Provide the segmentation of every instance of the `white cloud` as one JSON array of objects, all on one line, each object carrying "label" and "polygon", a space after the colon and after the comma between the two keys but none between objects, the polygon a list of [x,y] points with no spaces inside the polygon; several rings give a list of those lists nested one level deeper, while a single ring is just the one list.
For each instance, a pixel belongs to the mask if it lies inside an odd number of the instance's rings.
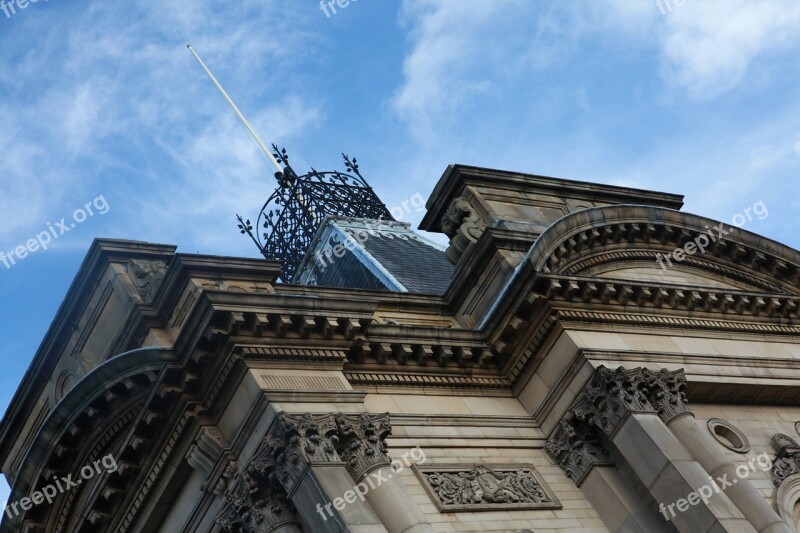
[{"label": "white cloud", "polygon": [[563,65],[573,59],[581,39],[602,39],[604,43],[618,42],[630,49],[655,52],[659,62],[653,64],[653,71],[661,74],[667,88],[676,88],[697,101],[710,99],[736,88],[756,62],[769,56],[771,52],[786,50],[800,43],[800,4],[794,0],[687,0],[681,7],[673,3],[671,11],[662,16],[655,2],[632,2],[628,0],[606,0],[579,4],[563,3],[550,5],[509,0],[486,2],[451,2],[443,0],[404,0],[402,20],[409,29],[410,49],[404,63],[404,80],[393,98],[393,108],[422,140],[431,137],[432,125],[445,120],[500,85],[509,72],[526,70],[528,74]]},{"label": "white cloud", "polygon": [[794,0],[762,0],[755,2],[748,0],[687,0],[686,5],[676,6],[665,16],[666,29],[662,35],[660,44],[663,56],[665,79],[686,90],[692,98],[700,100],[711,98],[735,88],[742,80],[754,61],[773,51],[787,49],[796,45],[800,39],[800,5]]},{"label": "white cloud", "polygon": [[[0,81],[10,96],[0,102],[0,135],[4,140],[4,156],[0,158],[1,200],[0,249],[19,244],[50,221],[102,193],[110,201],[112,213],[103,218],[104,229],[78,232],[58,242],[60,249],[86,248],[88,238],[97,235],[180,243],[190,249],[224,253],[236,249],[234,212],[251,207],[255,211],[274,186],[272,171],[184,46],[191,40],[266,140],[286,140],[310,128],[322,115],[313,87],[286,85],[297,57],[307,57],[315,39],[296,18],[293,7],[269,0],[247,0],[222,9],[216,1],[198,0],[188,9],[184,1],[166,0],[155,9],[146,5],[98,2],[72,8],[67,15],[41,9],[35,16],[14,19],[21,24],[47,26],[48,43],[30,47],[19,59],[7,54],[0,62]],[[282,25],[280,35],[263,30],[273,24]]]}]

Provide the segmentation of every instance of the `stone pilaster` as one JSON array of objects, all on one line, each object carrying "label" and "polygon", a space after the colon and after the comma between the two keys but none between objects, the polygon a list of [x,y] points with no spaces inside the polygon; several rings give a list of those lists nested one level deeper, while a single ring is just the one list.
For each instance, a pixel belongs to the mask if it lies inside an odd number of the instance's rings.
[{"label": "stone pilaster", "polygon": [[252,469],[260,475],[269,477],[281,485],[294,505],[306,528],[316,533],[348,531],[368,533],[385,533],[386,529],[368,501],[357,500],[342,505],[344,494],[353,488],[354,483],[340,454],[344,452],[335,414],[289,414],[282,412],[276,414],[274,422],[263,439],[252,460]]},{"label": "stone pilaster", "polygon": [[694,449],[667,427],[666,421],[677,427],[687,421],[696,422],[693,417],[681,415],[689,414],[685,394],[685,378],[682,371],[674,372],[663,371],[655,372],[643,368],[627,369],[622,367],[612,370],[601,366],[575,401],[573,416],[602,432],[630,466],[653,500],[659,504],[659,510],[679,531],[714,530],[749,530],[752,526],[725,492],[717,492],[682,512],[675,504],[708,484],[709,474],[689,450]]}]

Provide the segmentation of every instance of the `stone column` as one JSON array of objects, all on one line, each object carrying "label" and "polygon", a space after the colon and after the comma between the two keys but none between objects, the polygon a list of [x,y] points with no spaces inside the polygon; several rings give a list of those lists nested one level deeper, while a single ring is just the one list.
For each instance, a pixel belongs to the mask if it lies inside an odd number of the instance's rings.
[{"label": "stone column", "polygon": [[360,413],[355,415],[337,414],[336,421],[339,432],[341,455],[353,480],[357,483],[357,492],[364,495],[382,521],[389,533],[431,533],[435,530],[426,519],[401,480],[391,466],[391,459],[388,454],[385,439],[391,432],[391,427],[389,413],[379,414]]},{"label": "stone column", "polygon": [[610,531],[621,531],[633,533],[666,533],[663,522],[657,518],[628,483],[622,478],[596,436],[596,430],[585,423],[575,420],[562,420],[559,426],[546,443],[546,449],[561,467],[569,478],[575,482]]},{"label": "stone column", "polygon": [[256,471],[276,479],[286,491],[308,530],[321,533],[346,531],[357,533],[385,533],[386,529],[369,503],[358,499],[345,502],[342,496],[353,488],[353,481],[336,449],[338,428],[333,414],[319,415],[291,415],[280,412],[256,454],[254,464]]},{"label": "stone column", "polygon": [[738,476],[736,472],[737,465],[728,459],[718,443],[710,434],[705,426],[699,424],[688,408],[686,394],[686,380],[684,370],[670,372],[663,368],[659,373],[648,372],[648,382],[649,396],[660,417],[682,444],[689,450],[696,461],[716,480],[720,480],[719,485],[729,484],[724,489],[726,494],[756,530],[762,533],[791,533],[791,529],[770,506],[763,496],[746,478]]},{"label": "stone column", "polygon": [[[626,370],[622,367],[612,370],[601,366],[596,371],[590,383],[577,398],[573,411],[575,418],[585,422],[601,431],[631,467],[641,483],[659,505],[660,512],[680,531],[755,531],[746,520],[724,492],[714,490],[707,473],[662,421],[649,398],[648,382],[651,373],[645,369]],[[690,496],[708,493],[704,498],[692,498],[688,505],[678,505],[679,501],[686,503]]]}]

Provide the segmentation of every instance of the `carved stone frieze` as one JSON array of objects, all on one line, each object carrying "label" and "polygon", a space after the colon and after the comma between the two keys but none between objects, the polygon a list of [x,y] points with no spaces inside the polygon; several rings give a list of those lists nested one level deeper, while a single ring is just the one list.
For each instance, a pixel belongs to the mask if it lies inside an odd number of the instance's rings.
[{"label": "carved stone frieze", "polygon": [[151,304],[154,297],[163,280],[167,270],[166,262],[158,261],[139,260],[133,259],[127,263],[127,270],[131,276],[131,280],[137,289],[139,295],[145,304]]},{"label": "carved stone frieze", "polygon": [[533,467],[521,465],[508,465],[498,466],[481,464],[473,465],[432,466],[423,468],[413,467],[441,512],[494,510],[499,509],[553,509],[560,508],[561,504],[545,484]]},{"label": "carved stone frieze", "polygon": [[452,264],[456,264],[470,244],[478,240],[486,228],[486,224],[466,198],[458,197],[453,200],[442,218],[441,224],[442,230],[450,239],[450,244],[445,254]]},{"label": "carved stone frieze", "polygon": [[596,429],[579,420],[562,420],[556,430],[550,437],[545,446],[546,450],[556,461],[569,478],[573,480],[579,487],[593,466],[613,465],[596,434]]},{"label": "carved stone frieze", "polygon": [[780,433],[773,436],[773,444],[777,451],[777,458],[772,462],[771,475],[774,486],[779,487],[786,478],[796,474],[800,474],[800,444],[790,437]]},{"label": "carved stone frieze", "polygon": [[391,433],[390,413],[376,414],[363,413],[351,415],[341,413],[335,416],[339,434],[339,443],[342,456],[353,479],[357,481],[374,469],[391,463],[385,440]]}]

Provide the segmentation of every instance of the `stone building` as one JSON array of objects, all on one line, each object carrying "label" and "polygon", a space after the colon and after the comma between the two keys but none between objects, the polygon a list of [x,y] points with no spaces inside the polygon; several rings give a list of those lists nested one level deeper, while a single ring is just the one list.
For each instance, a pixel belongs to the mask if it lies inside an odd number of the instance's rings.
[{"label": "stone building", "polygon": [[[358,209],[314,212],[314,234],[298,246],[282,249],[293,270],[275,261],[176,253],[174,246],[115,240],[95,240],[0,425],[0,462],[13,491],[3,517],[2,532],[358,532],[735,531],[800,532],[800,406],[799,252],[754,234],[682,211],[682,196],[457,165],[447,169],[429,199],[421,229],[447,234],[450,244],[444,251],[399,222],[358,217]],[[302,208],[310,197],[293,194]]]}]

